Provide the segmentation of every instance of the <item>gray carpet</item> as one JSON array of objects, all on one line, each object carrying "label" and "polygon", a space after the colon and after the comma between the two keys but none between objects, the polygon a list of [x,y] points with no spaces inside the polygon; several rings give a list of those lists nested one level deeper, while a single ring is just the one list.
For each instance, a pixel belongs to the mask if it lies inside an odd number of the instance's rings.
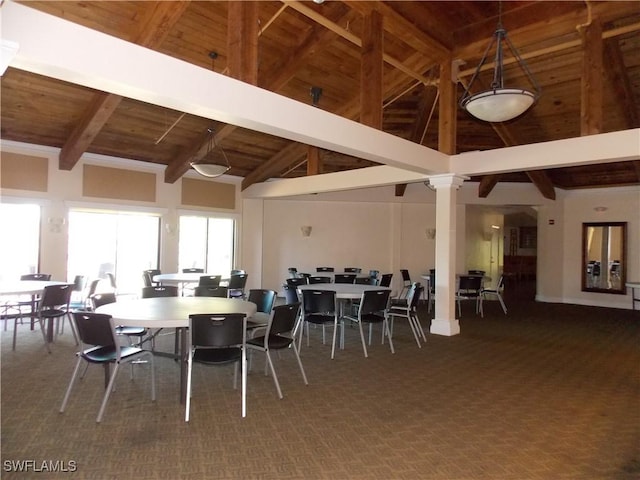
[{"label": "gray carpet", "polygon": [[[123,369],[101,425],[94,423],[103,393],[102,369],[92,366],[83,381],[77,384],[64,415],[57,412],[73,368],[75,347],[69,331],[58,337],[51,354],[46,353],[39,331],[19,326],[17,351],[11,351],[11,328],[2,334],[2,478],[69,478],[70,473],[34,472],[45,467],[76,469],[71,478],[86,479],[489,479],[640,479],[640,312],[539,303],[507,297],[509,315],[505,316],[496,302],[486,303],[484,320],[474,314],[472,304],[464,304],[460,335],[453,337],[430,336],[419,350],[406,324],[396,322],[394,334],[395,356],[376,332],[367,360],[363,356],[357,328],[346,328],[346,346],[330,361],[330,346],[321,344],[320,330],[312,331],[311,346],[303,346],[302,355],[310,385],[305,387],[291,352],[284,352],[276,363],[285,399],[279,400],[270,377],[264,376],[262,357],[256,356],[249,378],[248,417],[241,419],[240,392],[232,388],[232,369],[195,366],[191,423],[184,423],[184,409],[178,400],[178,365],[169,358],[157,358],[158,401],[151,403],[148,365],[136,365],[134,382]],[[27,460],[34,460],[28,472],[13,472]],[[429,316],[422,306],[421,319],[428,333]],[[172,349],[173,337],[163,337],[161,347]]]}]

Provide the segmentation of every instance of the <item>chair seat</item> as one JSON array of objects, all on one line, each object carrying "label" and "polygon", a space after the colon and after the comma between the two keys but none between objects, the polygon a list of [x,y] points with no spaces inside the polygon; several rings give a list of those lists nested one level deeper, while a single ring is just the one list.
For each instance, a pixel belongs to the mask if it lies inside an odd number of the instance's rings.
[{"label": "chair seat", "polygon": [[67,310],[57,309],[48,309],[46,310],[42,310],[40,314],[42,318],[53,318],[68,314]]},{"label": "chair seat", "polygon": [[385,321],[385,317],[383,315],[373,314],[362,314],[360,318],[362,322],[367,323],[381,323]]},{"label": "chair seat", "polygon": [[[270,335],[269,337],[268,344],[269,348],[274,350],[286,348],[293,343],[293,339],[279,335]],[[253,345],[259,347],[264,347],[265,341],[265,336],[259,336],[246,341],[247,345]]]},{"label": "chair seat", "polygon": [[144,327],[140,327],[117,326],[115,330],[118,335],[143,336],[148,332]]},{"label": "chair seat", "polygon": [[315,324],[321,324],[334,323],[335,319],[334,315],[330,314],[307,314],[305,317],[305,321]]},{"label": "chair seat", "polygon": [[[101,347],[96,347],[85,350],[81,353],[82,358],[91,363],[105,363],[114,362],[116,359],[116,350],[114,346],[103,346]],[[121,355],[121,359],[124,359],[140,353],[147,353],[140,348],[129,346],[121,346],[120,349]]]},{"label": "chair seat", "polygon": [[197,348],[193,355],[193,361],[195,362],[214,365],[238,362],[242,357],[242,348]]}]

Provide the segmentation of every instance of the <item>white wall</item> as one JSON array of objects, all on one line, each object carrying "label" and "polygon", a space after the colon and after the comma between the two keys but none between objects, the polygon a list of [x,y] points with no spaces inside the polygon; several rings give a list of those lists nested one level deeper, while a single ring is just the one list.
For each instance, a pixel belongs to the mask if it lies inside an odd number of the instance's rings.
[{"label": "white wall", "polygon": [[[235,215],[239,221],[238,267],[249,271],[248,287],[280,288],[288,267],[294,266],[303,271],[327,264],[340,269],[345,266],[359,266],[365,270],[376,269],[394,274],[394,286],[400,286],[399,268],[407,268],[415,280],[435,264],[435,241],[427,238],[425,230],[435,226],[435,194],[422,184],[408,184],[404,197],[395,197],[393,186],[271,200],[243,199],[238,187],[236,210],[224,214]],[[481,221],[474,210],[466,211],[466,205],[534,205],[538,212],[538,257],[537,298],[541,301],[576,303],[631,309],[631,296],[581,292],[580,276],[582,222],[628,221],[627,256],[627,280],[640,280],[640,187],[569,191],[557,191],[557,201],[545,200],[531,184],[498,184],[487,198],[477,198],[477,184],[467,183],[458,191],[456,272],[477,267],[476,261],[482,261],[479,251],[467,257],[467,244],[474,242],[467,229],[477,230],[495,218],[484,216]],[[177,268],[177,215],[186,209],[180,205],[181,183],[165,184],[162,167],[139,162],[88,155],[70,172],[57,170],[58,150],[3,141],[2,150],[49,158],[49,191],[45,193],[10,190],[1,191],[2,201],[21,201],[36,202],[42,205],[42,237],[41,270],[52,273],[55,279],[66,279],[66,227],[59,234],[49,228],[48,218],[66,218],[69,207],[76,204],[136,209],[159,212],[162,220],[161,270],[174,272]],[[83,162],[116,167],[156,172],[157,202],[128,202],[82,197],[82,166]],[[305,239],[300,232],[300,225],[312,225],[312,235]],[[595,212],[595,206],[607,206],[606,212]],[[239,179],[225,177],[222,181],[239,183]],[[483,248],[472,246],[472,251]]]}]

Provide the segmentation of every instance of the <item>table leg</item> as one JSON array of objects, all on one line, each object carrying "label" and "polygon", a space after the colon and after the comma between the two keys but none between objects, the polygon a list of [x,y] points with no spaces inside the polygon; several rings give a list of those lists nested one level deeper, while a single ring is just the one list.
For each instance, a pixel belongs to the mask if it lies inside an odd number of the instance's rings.
[{"label": "table leg", "polygon": [[181,404],[185,404],[186,400],[187,391],[187,351],[188,353],[187,338],[188,336],[185,328],[176,328],[176,334],[180,336],[180,350],[179,354],[180,370],[180,400]]}]

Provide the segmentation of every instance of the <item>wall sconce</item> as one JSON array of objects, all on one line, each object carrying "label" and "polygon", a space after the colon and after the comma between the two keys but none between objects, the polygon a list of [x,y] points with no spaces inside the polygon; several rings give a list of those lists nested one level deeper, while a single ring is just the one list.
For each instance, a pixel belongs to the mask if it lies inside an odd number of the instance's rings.
[{"label": "wall sconce", "polygon": [[599,213],[604,212],[608,210],[608,207],[602,206],[596,206],[595,208],[594,206],[594,211],[595,211]]},{"label": "wall sconce", "polygon": [[436,234],[436,229],[434,228],[427,228],[425,231],[425,233],[428,239],[432,240],[435,238]]},{"label": "wall sconce", "polygon": [[312,226],[308,225],[304,225],[300,227],[300,228],[303,237],[309,237],[311,233],[312,229]]}]

